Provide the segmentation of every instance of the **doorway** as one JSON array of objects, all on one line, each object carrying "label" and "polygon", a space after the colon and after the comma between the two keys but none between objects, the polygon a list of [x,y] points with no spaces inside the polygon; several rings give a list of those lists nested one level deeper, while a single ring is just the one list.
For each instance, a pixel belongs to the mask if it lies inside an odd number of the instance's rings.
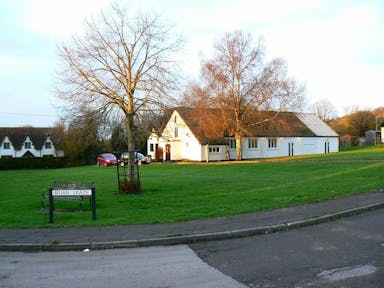
[{"label": "doorway", "polygon": [[325,153],[326,154],[330,153],[330,145],[329,141],[327,141],[324,143],[324,147]]},{"label": "doorway", "polygon": [[157,145],[159,144],[156,144],[156,145],[156,152],[155,157],[156,161],[162,162],[163,160],[163,148]]},{"label": "doorway", "polygon": [[288,145],[288,156],[294,156],[294,144],[293,142],[289,142]]},{"label": "doorway", "polygon": [[165,147],[165,157],[166,159],[164,160],[169,161],[171,160],[171,146],[170,144],[166,144]]}]

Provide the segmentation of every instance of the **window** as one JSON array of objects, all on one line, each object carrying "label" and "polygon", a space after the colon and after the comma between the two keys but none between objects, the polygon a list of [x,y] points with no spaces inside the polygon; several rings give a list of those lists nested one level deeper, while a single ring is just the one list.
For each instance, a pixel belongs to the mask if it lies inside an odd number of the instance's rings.
[{"label": "window", "polygon": [[45,149],[51,149],[52,147],[52,143],[47,141],[46,143],[45,141]]},{"label": "window", "polygon": [[175,134],[176,139],[178,136],[179,138],[178,133],[178,128],[176,125],[175,130],[174,132]]},{"label": "window", "polygon": [[10,149],[10,142],[4,142],[3,145],[3,149]]},{"label": "window", "polygon": [[234,138],[228,138],[227,141],[228,144],[230,149],[236,149],[236,139]]},{"label": "window", "polygon": [[220,151],[220,147],[212,146],[213,147],[209,147],[209,153],[219,153]]},{"label": "window", "polygon": [[277,138],[269,138],[268,141],[268,148],[277,148]]},{"label": "window", "polygon": [[25,142],[24,147],[26,149],[31,149],[31,142]]},{"label": "window", "polygon": [[150,152],[154,152],[154,145],[152,142],[150,145]]},{"label": "window", "polygon": [[249,138],[248,141],[248,148],[250,149],[254,149],[258,148],[258,143],[257,138]]}]

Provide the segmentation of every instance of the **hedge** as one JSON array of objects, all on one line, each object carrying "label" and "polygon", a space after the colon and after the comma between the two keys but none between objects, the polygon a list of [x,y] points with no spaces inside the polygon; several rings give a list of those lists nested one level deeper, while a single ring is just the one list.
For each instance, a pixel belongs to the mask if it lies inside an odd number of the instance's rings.
[{"label": "hedge", "polygon": [[13,169],[28,169],[55,168],[59,168],[68,167],[68,159],[65,157],[38,157],[34,158],[0,158],[0,170]]}]

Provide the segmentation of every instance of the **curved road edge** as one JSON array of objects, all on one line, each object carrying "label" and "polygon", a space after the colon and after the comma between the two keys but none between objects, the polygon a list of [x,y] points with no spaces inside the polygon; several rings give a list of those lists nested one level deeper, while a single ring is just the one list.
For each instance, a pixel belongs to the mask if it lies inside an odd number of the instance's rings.
[{"label": "curved road edge", "polygon": [[377,203],[358,207],[334,213],[308,218],[302,220],[291,222],[235,230],[196,234],[185,235],[169,237],[120,241],[76,243],[42,244],[14,243],[0,244],[0,251],[75,251],[87,249],[94,250],[121,248],[134,248],[139,247],[162,246],[186,244],[208,241],[231,239],[280,232],[331,221],[342,218],[382,208],[384,208],[384,200]]}]

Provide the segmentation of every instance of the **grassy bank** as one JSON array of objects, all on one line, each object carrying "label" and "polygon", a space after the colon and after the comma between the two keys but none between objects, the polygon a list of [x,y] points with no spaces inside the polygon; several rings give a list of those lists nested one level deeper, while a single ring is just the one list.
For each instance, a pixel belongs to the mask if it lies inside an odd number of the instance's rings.
[{"label": "grassy bank", "polygon": [[[143,193],[139,195],[118,195],[117,190],[116,168],[90,166],[60,169],[18,170],[10,170],[0,171],[0,227],[47,227],[158,223],[179,221],[236,214],[283,207],[334,198],[349,194],[367,192],[384,187],[384,146],[378,146],[326,155],[269,161],[246,163],[229,162],[209,164],[202,163],[194,164],[158,164],[144,165],[140,167]],[[78,203],[60,203],[58,207],[74,208],[75,211],[55,214],[55,224],[48,224],[47,209],[40,208],[40,197],[42,192],[46,192],[54,180],[95,182],[97,197],[97,221],[91,221],[91,213],[87,205],[83,211],[78,209]]]}]

